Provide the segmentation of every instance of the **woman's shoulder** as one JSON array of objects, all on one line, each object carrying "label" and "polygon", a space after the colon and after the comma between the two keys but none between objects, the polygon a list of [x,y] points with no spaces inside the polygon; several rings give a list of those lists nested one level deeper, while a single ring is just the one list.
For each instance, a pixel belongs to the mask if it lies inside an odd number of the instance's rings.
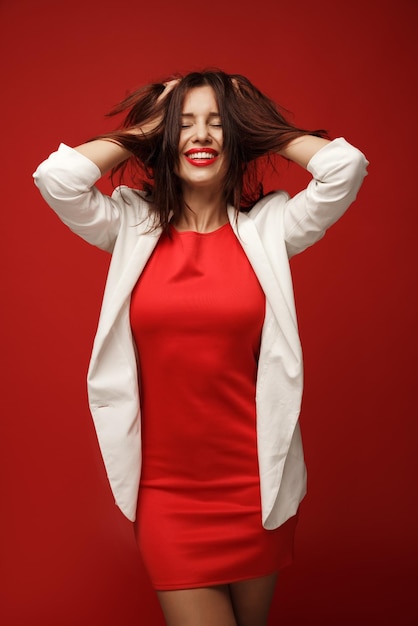
[{"label": "woman's shoulder", "polygon": [[130,187],[127,185],[121,184],[114,188],[112,194],[112,198],[116,200],[129,206],[137,206],[141,207],[149,206],[150,203],[144,191],[136,188]]},{"label": "woman's shoulder", "polygon": [[248,217],[255,220],[263,217],[268,218],[270,214],[277,214],[281,207],[284,207],[290,197],[289,193],[283,190],[276,190],[268,193],[264,196],[252,207],[248,213]]},{"label": "woman's shoulder", "polygon": [[148,218],[151,213],[151,208],[152,202],[144,191],[124,185],[120,185],[114,189],[111,198],[116,202],[120,209],[122,214],[126,214],[131,216],[134,215],[136,220],[142,220]]}]

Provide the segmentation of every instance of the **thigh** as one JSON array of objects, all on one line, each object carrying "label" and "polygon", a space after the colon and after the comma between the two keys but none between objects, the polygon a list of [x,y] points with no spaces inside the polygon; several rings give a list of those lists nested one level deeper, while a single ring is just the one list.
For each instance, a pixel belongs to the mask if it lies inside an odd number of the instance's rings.
[{"label": "thigh", "polygon": [[222,584],[222,586],[193,589],[166,591],[157,591],[158,598],[163,611],[167,626],[237,626],[232,605],[228,586]]},{"label": "thigh", "polygon": [[277,573],[268,576],[242,581],[230,584],[230,591],[232,603],[238,626],[267,626],[268,616],[277,580]]}]

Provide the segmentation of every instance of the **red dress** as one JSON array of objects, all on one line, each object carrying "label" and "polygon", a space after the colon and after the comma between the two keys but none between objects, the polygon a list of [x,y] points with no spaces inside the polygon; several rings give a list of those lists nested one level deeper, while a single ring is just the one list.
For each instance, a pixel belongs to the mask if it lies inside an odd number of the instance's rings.
[{"label": "red dress", "polygon": [[140,550],[154,588],[160,590],[200,587],[232,582],[270,574],[291,563],[296,516],[272,532],[262,528],[256,433],[255,393],[258,356],[265,311],[265,297],[252,268],[230,225],[226,224],[211,233],[179,232],[172,227],[169,234],[162,235],[133,292],[131,302],[131,324],[139,355],[142,420],[143,459],[135,531]]}]

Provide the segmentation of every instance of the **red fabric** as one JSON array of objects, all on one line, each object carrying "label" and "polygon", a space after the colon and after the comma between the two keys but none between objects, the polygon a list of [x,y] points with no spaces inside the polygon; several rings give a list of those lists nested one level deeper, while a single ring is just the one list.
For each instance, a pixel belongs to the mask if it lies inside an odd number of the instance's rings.
[{"label": "red fabric", "polygon": [[230,225],[226,225],[211,233],[179,232],[172,228],[170,234],[162,236],[132,294],[131,307],[131,323],[139,354],[142,412],[143,465],[139,495],[136,534],[140,549],[154,587],[158,589],[190,588],[230,582],[269,574],[288,564],[292,559],[295,517],[273,532],[262,528],[256,436],[255,390],[258,354],[265,309],[265,297],[256,277]]}]

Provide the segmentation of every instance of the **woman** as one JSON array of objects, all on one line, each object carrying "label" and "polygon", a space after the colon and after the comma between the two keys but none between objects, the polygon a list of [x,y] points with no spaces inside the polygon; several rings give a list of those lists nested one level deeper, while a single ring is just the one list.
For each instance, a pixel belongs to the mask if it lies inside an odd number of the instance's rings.
[{"label": "woman", "polygon": [[[127,112],[122,128],[73,149],[63,145],[39,166],[33,177],[44,198],[75,233],[113,254],[88,376],[89,400],[110,483],[118,506],[135,524],[136,538],[169,626],[263,626],[267,617],[278,571],[290,562],[298,506],[305,493],[305,469],[298,420],[302,389],[302,364],[288,259],[318,240],[352,203],[366,173],[367,160],[343,139],[329,141],[321,131],[311,132],[294,127],[279,112],[276,106],[244,77],[206,70],[137,91],[120,104],[113,113]],[[306,190],[292,198],[280,191],[263,197],[257,170],[260,159],[278,154],[308,169],[314,177]],[[102,174],[124,170],[128,162],[142,179],[142,191],[120,186],[109,199],[93,186]]]}]

